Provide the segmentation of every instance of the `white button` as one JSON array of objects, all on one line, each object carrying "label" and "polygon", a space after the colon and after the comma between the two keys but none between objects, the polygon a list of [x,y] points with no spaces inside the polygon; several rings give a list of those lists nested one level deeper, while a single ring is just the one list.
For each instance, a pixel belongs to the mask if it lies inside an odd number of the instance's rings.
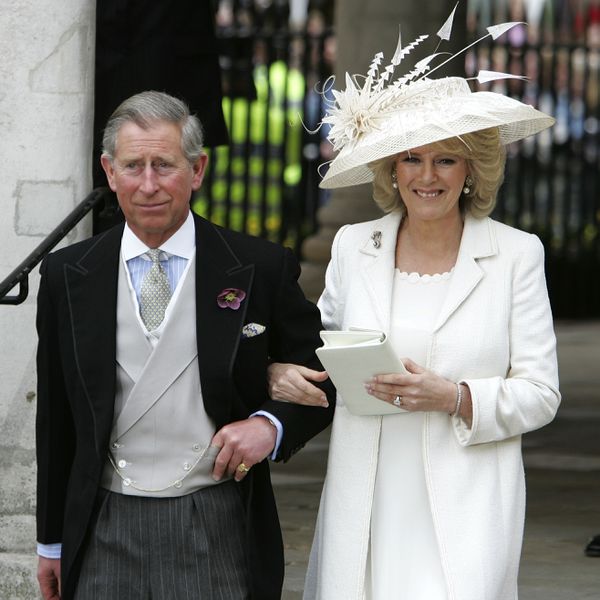
[{"label": "white button", "polygon": [[195,452],[199,452],[200,450],[200,444],[196,443],[195,445],[194,443],[192,447]]},{"label": "white button", "polygon": [[127,478],[123,480],[123,484],[126,486],[130,486],[131,482],[132,481],[128,478]]},{"label": "white button", "polygon": [[179,480],[178,480],[174,483],[174,487],[179,488],[183,487],[182,486],[182,482]]},{"label": "white button", "polygon": [[120,446],[120,444],[115,441],[115,442],[112,443],[112,448],[114,449],[118,449]]},{"label": "white button", "polygon": [[191,467],[190,463],[186,462],[183,464],[183,468],[185,471],[189,471]]},{"label": "white button", "polygon": [[127,461],[123,459],[122,459],[118,461],[118,464],[119,468],[125,468],[127,465]]}]

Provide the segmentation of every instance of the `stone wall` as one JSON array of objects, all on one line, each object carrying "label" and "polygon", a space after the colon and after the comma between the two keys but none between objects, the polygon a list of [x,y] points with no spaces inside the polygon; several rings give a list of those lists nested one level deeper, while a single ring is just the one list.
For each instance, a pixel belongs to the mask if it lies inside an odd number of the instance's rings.
[{"label": "stone wall", "polygon": [[[3,2],[0,11],[0,142],[2,161],[0,174],[0,280],[10,273],[91,190],[90,164],[92,133],[95,20],[95,3],[91,0],[38,0],[34,2]],[[30,279],[30,293],[27,301],[19,306],[0,305],[0,597],[4,600],[38,598],[35,579],[35,466],[33,429],[35,414],[35,302],[38,282],[37,267]],[[90,222],[84,222],[69,237],[68,242],[90,235]]]}]

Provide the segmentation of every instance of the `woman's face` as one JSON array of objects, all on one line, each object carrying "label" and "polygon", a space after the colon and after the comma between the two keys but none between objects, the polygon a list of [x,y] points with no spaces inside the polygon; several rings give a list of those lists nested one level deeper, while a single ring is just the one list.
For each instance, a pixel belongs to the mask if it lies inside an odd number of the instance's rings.
[{"label": "woman's face", "polygon": [[456,218],[460,211],[459,206],[459,200],[468,172],[466,159],[450,153],[442,152],[434,145],[427,145],[399,154],[395,161],[398,189],[400,195],[406,206],[408,217],[413,220],[434,221],[441,221]]}]

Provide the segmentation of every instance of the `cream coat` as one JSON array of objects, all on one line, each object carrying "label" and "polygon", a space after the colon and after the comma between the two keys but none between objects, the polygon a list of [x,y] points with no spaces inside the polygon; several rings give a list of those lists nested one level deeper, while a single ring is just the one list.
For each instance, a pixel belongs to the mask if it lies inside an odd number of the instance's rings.
[{"label": "cream coat", "polygon": [[[545,282],[543,248],[538,238],[491,220],[467,217],[454,273],[428,349],[426,367],[450,380],[467,382],[473,398],[473,425],[469,431],[462,420],[437,412],[426,413],[423,428],[423,461],[431,510],[447,586],[448,600],[515,600],[525,509],[525,487],[520,435],[551,422],[560,402],[553,324]],[[370,517],[382,417],[351,416],[339,399],[333,425],[327,472],[306,583],[305,599],[334,600],[362,600],[369,539]],[[396,240],[401,216],[392,213],[376,221],[343,227],[336,236],[326,277],[326,288],[319,302],[325,328],[342,329],[352,326],[389,330]],[[375,248],[371,235],[381,231],[381,247]]]}]

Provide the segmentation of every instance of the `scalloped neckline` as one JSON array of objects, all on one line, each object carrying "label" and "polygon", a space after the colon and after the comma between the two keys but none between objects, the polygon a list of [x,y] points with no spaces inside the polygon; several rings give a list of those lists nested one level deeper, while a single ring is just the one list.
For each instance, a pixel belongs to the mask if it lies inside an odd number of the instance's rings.
[{"label": "scalloped neckline", "polygon": [[417,272],[410,272],[402,271],[397,268],[395,270],[399,277],[401,279],[410,283],[419,283],[417,282],[425,283],[447,281],[451,276],[454,270],[454,266],[451,270],[443,273],[429,274],[424,274],[422,275]]}]

